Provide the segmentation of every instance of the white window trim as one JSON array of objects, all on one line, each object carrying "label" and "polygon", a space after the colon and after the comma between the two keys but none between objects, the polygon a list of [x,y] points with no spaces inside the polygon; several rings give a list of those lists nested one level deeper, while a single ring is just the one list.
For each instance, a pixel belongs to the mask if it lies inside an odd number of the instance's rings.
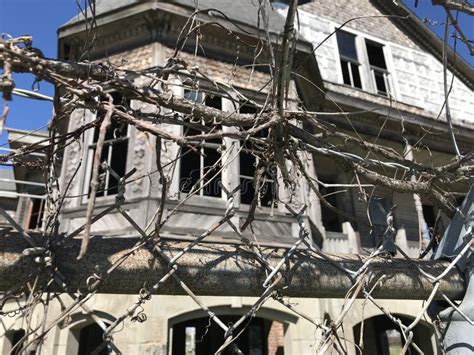
[{"label": "white window trim", "polygon": [[[360,72],[362,89],[344,84],[340,61],[341,56],[339,50],[336,36],[334,33],[334,51],[336,58],[338,69],[338,83],[344,85],[351,87],[356,90],[360,90],[382,97],[391,97],[378,94],[372,78],[370,65],[368,59],[366,44],[366,40],[382,45],[385,62],[387,66],[389,89],[392,99],[399,100],[399,90],[390,48],[391,42],[389,42],[366,33],[358,31],[348,27],[344,27],[340,30],[351,34],[355,36],[355,43],[358,59],[360,63]],[[330,21],[330,23],[334,32],[340,25]]]},{"label": "white window trim", "polygon": [[[221,180],[224,186],[231,191],[240,184],[240,156],[241,140],[227,137],[224,137],[222,143],[222,152],[226,151],[222,160],[222,164],[224,167],[221,172]],[[193,195],[187,203],[192,204],[205,204],[209,202],[216,203],[217,201],[227,201],[227,197],[223,189],[220,198],[216,197],[201,195],[202,189],[199,194]],[[177,187],[178,196],[181,198],[189,194],[180,190],[181,168],[181,159],[178,159],[176,166],[177,173],[174,173],[173,180]],[[231,112],[238,112],[234,106],[234,102],[225,97],[221,97],[221,101],[222,111]],[[250,204],[242,204],[241,199],[240,190],[234,195],[234,207],[243,210],[248,210]],[[258,209],[266,215],[271,210],[278,211],[277,207],[267,206],[261,206],[259,202]],[[174,94],[184,97],[185,93],[185,89],[192,89],[185,87],[179,87]],[[230,132],[236,128],[223,126],[223,131]],[[281,186],[282,183],[279,171],[278,170],[277,175],[278,184]],[[184,131],[184,126],[179,126],[179,130],[178,134],[182,135]],[[228,152],[230,148],[234,152]],[[277,195],[281,192],[277,190]],[[219,202],[217,206],[221,207]]]}]

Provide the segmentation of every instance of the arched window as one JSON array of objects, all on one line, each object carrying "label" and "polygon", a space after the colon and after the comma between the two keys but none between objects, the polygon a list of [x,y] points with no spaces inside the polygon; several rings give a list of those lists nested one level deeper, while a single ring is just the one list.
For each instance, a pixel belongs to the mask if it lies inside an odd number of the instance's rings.
[{"label": "arched window", "polygon": [[[216,352],[224,342],[224,331],[207,317],[202,317],[181,322],[176,324],[172,327],[171,352],[172,355],[202,355]],[[249,322],[243,331],[234,343],[222,353],[228,355],[233,354],[266,355],[284,355],[284,336],[286,328],[284,324],[280,322],[262,318],[254,317]],[[236,315],[225,315],[218,318],[226,324],[235,323],[241,317]],[[236,335],[242,329],[236,329]]]},{"label": "arched window", "polygon": [[23,351],[22,350],[23,339],[26,333],[24,329],[20,329],[16,330],[11,330],[7,331],[5,335],[6,341],[6,346],[4,349],[4,353],[15,355],[19,354]]},{"label": "arched window", "polygon": [[91,354],[98,355],[112,354],[112,350],[104,340],[104,330],[94,319],[100,319],[105,327],[107,327],[115,321],[115,318],[105,312],[94,310],[95,316],[93,319],[91,316],[80,313],[76,313],[71,316],[68,338],[65,353],[70,354],[87,355]]},{"label": "arched window", "polygon": [[95,322],[80,329],[79,334],[78,344],[79,346],[78,351],[78,355],[88,355],[93,354],[102,355],[106,355],[111,353],[106,343],[103,338],[104,330]]},{"label": "arched window", "polygon": [[[374,354],[387,355],[400,353],[405,344],[405,339],[402,334],[398,325],[393,322],[385,315],[380,315],[364,320],[362,342],[361,341],[361,323],[357,324],[353,329],[355,342],[358,345],[362,344],[362,348],[357,348],[356,355],[369,355]],[[413,341],[421,350],[425,355],[434,354],[431,341],[432,331],[429,326],[419,323],[413,330]],[[408,325],[413,321],[408,318],[399,315],[395,315],[404,325]],[[411,345],[408,354],[414,354],[418,353]]]}]

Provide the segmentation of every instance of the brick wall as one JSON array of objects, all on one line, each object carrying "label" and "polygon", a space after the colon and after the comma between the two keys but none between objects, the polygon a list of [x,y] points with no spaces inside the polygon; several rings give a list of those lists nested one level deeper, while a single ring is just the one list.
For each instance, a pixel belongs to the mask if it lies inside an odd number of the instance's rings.
[{"label": "brick wall", "polygon": [[269,332],[267,340],[268,348],[268,355],[283,355],[284,339],[284,326],[281,322],[273,321]]},{"label": "brick wall", "polygon": [[102,59],[98,60],[98,62],[103,62],[105,58],[114,66],[122,69],[137,70],[148,68],[152,66],[153,50],[153,45],[149,44],[144,46],[114,54]]},{"label": "brick wall", "polygon": [[[271,78],[268,74],[253,70],[249,67],[242,67],[229,63],[192,54],[184,52],[179,52],[178,58],[182,59],[189,65],[188,69],[191,70],[192,67],[196,67],[209,78],[230,85],[255,91],[267,85],[263,92],[267,92],[272,86],[267,84]],[[164,52],[167,59],[174,54],[174,49],[165,46]]]}]

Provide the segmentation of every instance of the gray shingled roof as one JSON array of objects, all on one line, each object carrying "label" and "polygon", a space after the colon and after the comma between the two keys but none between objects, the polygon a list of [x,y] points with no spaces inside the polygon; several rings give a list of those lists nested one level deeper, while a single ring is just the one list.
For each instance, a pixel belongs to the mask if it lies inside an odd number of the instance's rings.
[{"label": "gray shingled roof", "polygon": [[[254,0],[169,0],[162,3],[172,3],[189,8],[195,8],[197,3],[197,9],[214,8],[220,10],[231,19],[256,28],[258,24],[258,1]],[[119,9],[125,7],[132,6],[141,3],[146,2],[146,0],[96,0],[96,16],[102,15]],[[282,32],[284,25],[284,18],[275,11],[270,9],[269,18],[270,16],[270,30],[273,32]],[[74,24],[83,20],[82,13],[74,17],[61,27]],[[261,23],[259,27],[263,27]]]},{"label": "gray shingled roof", "polygon": [[[198,3],[197,9],[215,8],[220,10],[230,18],[239,22],[244,23],[256,28],[259,24],[259,17],[258,12],[259,6],[259,2],[254,0],[176,0],[173,2],[189,7],[195,7],[195,3]],[[274,10],[270,9],[269,11],[270,29],[274,32],[280,32],[284,30],[285,19]],[[260,27],[263,27],[263,25],[260,20]]]}]

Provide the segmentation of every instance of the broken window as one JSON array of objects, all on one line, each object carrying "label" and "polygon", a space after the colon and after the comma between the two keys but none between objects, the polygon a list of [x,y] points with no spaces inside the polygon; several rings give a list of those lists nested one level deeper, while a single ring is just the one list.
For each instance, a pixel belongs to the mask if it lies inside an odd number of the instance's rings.
[{"label": "broken window", "polygon": [[360,64],[357,53],[355,39],[355,35],[349,33],[344,31],[337,31],[336,36],[339,50],[341,69],[342,69],[343,79],[344,84],[361,89],[362,87],[360,73]]},{"label": "broken window", "polygon": [[[199,188],[199,196],[221,197],[222,193],[220,185],[222,164],[221,160],[222,138],[216,138],[214,139],[201,140],[197,139],[190,147],[183,147],[182,151],[180,169],[180,192],[189,193]],[[185,98],[218,109],[222,109],[222,99],[218,96],[205,95],[199,91],[185,89]],[[203,134],[216,132],[221,130],[220,126],[215,126],[211,129],[205,131],[206,125],[204,121],[201,121],[196,124],[184,127],[184,135],[189,137]]]},{"label": "broken window", "polygon": [[[255,194],[254,178],[259,159],[256,153],[258,151],[258,147],[246,139],[245,141],[241,141],[242,149],[239,156],[240,175],[239,173],[241,187],[240,192],[240,200],[242,204],[251,204]],[[263,181],[258,197],[258,206],[263,207],[269,207],[277,201],[277,186],[275,182],[276,172],[271,169],[271,167],[267,167],[264,172]],[[240,106],[239,113],[252,114],[257,113],[257,108],[254,106],[246,104]],[[264,129],[255,134],[254,138],[266,139],[269,133],[268,129]]]},{"label": "broken window", "polygon": [[389,74],[386,63],[383,50],[383,45],[366,40],[366,45],[370,69],[370,72],[373,84],[376,90],[377,94],[381,95],[388,96],[389,88]]},{"label": "broken window", "polygon": [[[126,172],[126,168],[128,145],[128,125],[112,117],[111,122],[106,132],[100,160],[99,175],[97,197],[113,195],[117,194],[118,190],[118,180],[110,171],[107,166],[111,168],[116,173],[119,178],[124,176]],[[85,193],[89,196],[91,191],[90,184],[92,177],[92,167],[99,136],[100,127],[95,127],[92,141],[88,148],[88,173],[87,171],[88,181]],[[117,106],[123,104],[121,94],[112,93],[113,103]],[[105,110],[99,110],[98,115],[105,115]]]}]

